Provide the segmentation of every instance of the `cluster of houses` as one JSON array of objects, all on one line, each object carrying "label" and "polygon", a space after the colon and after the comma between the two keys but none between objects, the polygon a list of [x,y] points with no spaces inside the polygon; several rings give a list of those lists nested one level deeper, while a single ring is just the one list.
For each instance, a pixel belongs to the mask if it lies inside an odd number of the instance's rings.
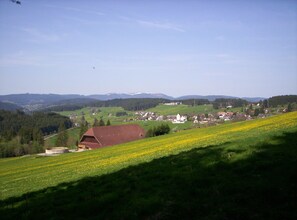
[{"label": "cluster of houses", "polygon": [[179,124],[184,123],[188,121],[191,121],[195,124],[211,124],[218,123],[223,121],[240,120],[249,120],[253,118],[250,115],[242,113],[234,112],[218,112],[214,114],[209,113],[204,114],[186,115],[179,115],[181,114],[173,115],[159,115],[153,112],[149,112],[142,111],[134,113],[136,114],[136,119],[134,120],[147,121],[169,121],[175,124]]},{"label": "cluster of houses", "polygon": [[152,112],[148,112],[140,111],[135,113],[136,117],[136,120],[145,121],[170,121],[173,123],[185,123],[187,120],[187,116],[185,115],[179,115],[181,114],[174,115],[170,115],[166,116],[162,115],[157,115],[156,113]]},{"label": "cluster of houses", "polygon": [[[195,124],[204,125],[209,125],[219,123],[225,121],[230,121],[249,120],[253,118],[249,115],[244,113],[233,112],[229,111],[213,113],[190,114],[186,115],[179,114],[175,115],[158,115],[157,113],[148,111],[139,111],[135,113],[136,118],[135,116],[132,120],[130,117],[130,120],[137,121],[168,121],[173,123],[174,124],[181,124],[185,123],[189,121],[193,122]],[[73,114],[69,116],[70,119],[75,122],[74,125],[79,127],[79,123],[77,123],[77,118],[81,117],[76,114]],[[266,117],[260,113],[258,117]],[[180,103],[169,103],[170,105],[177,104],[177,105]]]},{"label": "cluster of houses", "polygon": [[171,102],[169,103],[165,103],[162,105],[173,106],[180,105],[183,103],[181,102]]}]

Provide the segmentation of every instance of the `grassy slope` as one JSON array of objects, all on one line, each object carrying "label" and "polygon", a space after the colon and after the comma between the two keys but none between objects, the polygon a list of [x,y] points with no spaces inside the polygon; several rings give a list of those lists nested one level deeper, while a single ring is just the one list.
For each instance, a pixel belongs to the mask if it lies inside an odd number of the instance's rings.
[{"label": "grassy slope", "polygon": [[[94,107],[87,107],[78,110],[72,111],[68,111],[56,112],[62,115],[67,116],[75,114],[78,116],[77,122],[80,122],[82,113],[83,111],[85,119],[92,125],[94,123],[94,119],[96,118],[100,121],[101,116],[106,123],[109,118],[112,125],[134,123],[138,124],[146,130],[159,125],[163,123],[167,123],[170,127],[172,132],[194,128],[199,126],[191,122],[187,122],[183,124],[172,124],[171,122],[155,121],[139,121],[129,120],[135,118],[135,113],[130,111],[126,111],[121,107],[102,107],[98,108]],[[190,115],[193,114],[210,113],[214,113],[218,111],[224,111],[224,109],[217,110],[213,109],[212,105],[206,105],[190,106],[186,105],[168,106],[160,104],[154,108],[148,109],[144,111],[156,112],[159,115],[169,115],[186,114]],[[125,116],[117,117],[115,116],[117,112],[122,112],[124,111],[129,115]],[[95,115],[92,115],[91,112],[92,109],[100,109],[100,112]],[[233,109],[228,109],[228,111],[240,112],[242,108],[231,108]],[[46,142],[49,143],[53,142],[53,139]]]},{"label": "grassy slope", "polygon": [[271,135],[279,134],[285,131],[297,128],[297,112],[286,114],[265,119],[223,125],[202,129],[195,129],[159,137],[146,139],[111,147],[103,148],[95,151],[67,154],[56,157],[32,157],[3,159],[0,160],[1,199],[19,195],[59,184],[63,182],[76,180],[84,177],[104,174],[113,172],[123,168],[166,156],[195,148],[206,147],[212,145],[218,145],[226,143],[231,143],[236,146],[241,145],[248,145],[262,141],[268,140]]},{"label": "grassy slope", "polygon": [[[0,160],[1,200],[2,198],[0,213],[3,218],[24,218],[31,219],[50,218],[57,219],[62,218],[127,219],[160,218],[171,219],[296,219],[297,173],[297,112],[287,114],[264,119],[193,130],[151,139],[79,154],[70,154],[52,158],[37,158],[33,157],[5,159]],[[15,195],[16,198],[5,199]],[[107,175],[100,175],[104,173],[112,173]],[[19,196],[26,192],[25,196]],[[120,170],[127,166],[131,167]]]},{"label": "grassy slope", "polygon": [[175,115],[179,113],[180,114],[189,114],[196,113],[194,114],[203,113],[211,113],[215,111],[212,106],[213,105],[200,105],[193,107],[194,106],[183,105],[169,106],[161,104],[153,108],[149,109],[146,111],[155,112],[160,115]]},{"label": "grassy slope", "polygon": [[[80,129],[79,127],[78,127],[76,128],[72,128],[67,130],[68,136],[68,138],[67,147],[75,149],[76,147],[76,141],[77,141],[81,138],[79,137]],[[45,147],[55,147],[55,144],[57,139],[57,135],[54,136],[49,138],[45,140],[44,148]]]},{"label": "grassy slope", "polygon": [[[84,112],[84,116],[87,121],[92,125],[96,117],[99,121],[102,116],[105,123],[109,119],[112,125],[134,123],[138,124],[146,130],[159,125],[163,123],[167,123],[171,128],[172,131],[181,130],[197,127],[199,125],[194,125],[190,122],[186,122],[185,124],[172,124],[171,122],[149,121],[129,121],[129,119],[135,118],[135,114],[130,111],[126,111],[121,107],[105,107],[97,108],[88,107],[73,111],[68,111],[56,112],[62,115],[67,116],[74,114],[79,116],[78,122],[80,122],[81,113]],[[178,113],[180,109],[180,106],[169,106],[159,105],[155,110],[162,109],[174,115]],[[183,112],[192,112],[197,110],[202,111],[205,107],[200,106],[194,107],[182,106]],[[100,112],[94,116],[90,113],[91,109],[100,109]],[[124,111],[129,115],[117,117],[115,116],[117,112],[122,112]],[[46,144],[54,143],[54,140],[48,140]],[[208,105],[206,108],[212,109],[212,105]],[[124,122],[126,120],[129,122]],[[149,111],[151,110],[146,110]]]},{"label": "grassy slope", "polygon": [[[75,114],[80,117],[82,116],[82,111],[84,114],[85,120],[92,124],[94,123],[94,119],[97,118],[99,121],[101,117],[102,117],[106,123],[108,119],[110,120],[112,124],[117,124],[122,123],[124,119],[132,118],[130,117],[133,116],[133,113],[129,111],[125,111],[122,107],[103,107],[99,108],[95,107],[87,107],[78,110],[72,111],[67,111],[57,112],[57,113],[65,116],[69,116],[73,114]],[[115,116],[117,112],[125,112],[129,115],[126,116],[118,117]],[[101,111],[96,114],[97,115],[92,115],[91,112],[92,109],[98,109]],[[108,115],[112,114],[111,115],[111,116]],[[80,120],[77,121],[80,122]]]}]

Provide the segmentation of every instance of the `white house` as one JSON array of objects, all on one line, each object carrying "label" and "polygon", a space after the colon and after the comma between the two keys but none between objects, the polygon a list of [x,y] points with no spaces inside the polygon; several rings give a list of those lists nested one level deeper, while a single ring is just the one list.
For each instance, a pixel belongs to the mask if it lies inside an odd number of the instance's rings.
[{"label": "white house", "polygon": [[179,123],[185,123],[187,121],[187,117],[186,116],[182,116],[179,114],[177,114],[176,119],[175,119],[171,122],[176,124]]}]

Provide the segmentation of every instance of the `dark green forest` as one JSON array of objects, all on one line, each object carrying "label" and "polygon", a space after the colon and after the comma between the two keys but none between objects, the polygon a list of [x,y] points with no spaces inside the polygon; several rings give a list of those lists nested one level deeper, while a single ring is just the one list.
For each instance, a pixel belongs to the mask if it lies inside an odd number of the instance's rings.
[{"label": "dark green forest", "polygon": [[297,95],[284,95],[282,96],[275,96],[268,99],[268,103],[269,107],[273,107],[282,106],[288,105],[290,103],[297,103]]},{"label": "dark green forest", "polygon": [[129,99],[117,99],[102,101],[92,100],[92,99],[81,102],[78,100],[71,100],[67,101],[62,104],[55,106],[50,107],[45,110],[50,111],[70,111],[80,109],[84,107],[122,107],[126,110],[131,111],[138,111],[147,109],[155,107],[159,104],[161,103],[170,102],[170,100],[165,99],[143,98],[131,98]]},{"label": "dark green forest", "polygon": [[72,123],[69,118],[59,115],[55,113],[51,113],[35,112],[31,114],[26,114],[23,112],[18,110],[16,111],[8,111],[0,110],[0,156],[3,157],[18,156],[30,153],[37,153],[43,151],[44,135],[55,133],[58,131],[60,125],[63,124],[67,128],[72,127]]},{"label": "dark green forest", "polygon": [[140,111],[155,107],[160,103],[175,102],[181,102],[186,105],[197,105],[210,104],[211,102],[206,99],[199,99],[177,100],[173,100],[154,98],[131,98],[129,99],[117,99],[102,101],[95,100],[89,99],[82,99],[68,100],[61,102],[55,106],[48,107],[46,110],[49,111],[71,111],[79,109],[86,107],[121,107],[128,111]]}]

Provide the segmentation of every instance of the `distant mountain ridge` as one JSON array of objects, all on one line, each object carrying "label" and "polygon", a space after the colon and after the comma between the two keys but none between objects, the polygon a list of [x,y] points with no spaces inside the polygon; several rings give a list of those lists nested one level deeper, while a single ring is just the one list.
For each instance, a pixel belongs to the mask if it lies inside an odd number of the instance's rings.
[{"label": "distant mountain ridge", "polygon": [[69,94],[71,95],[65,94],[66,95],[50,94],[34,94],[26,93],[25,94],[21,94],[1,95],[0,97],[0,101],[5,102],[12,103],[23,106],[25,105],[42,104],[48,104],[57,102],[63,100],[79,98],[85,97],[83,95]]},{"label": "distant mountain ridge", "polygon": [[92,95],[86,96],[86,97],[99,100],[106,101],[106,100],[119,99],[137,98],[160,98],[172,100],[174,99],[173,97],[165,95],[166,94],[156,93],[137,93],[133,94],[119,93],[108,93],[110,94]]},{"label": "distant mountain ridge", "polygon": [[[17,105],[21,107],[36,106],[36,109],[41,108],[52,105],[57,105],[65,103],[77,103],[93,101],[99,100],[104,101],[116,99],[146,98],[162,99],[169,100],[175,100],[198,99],[206,99],[210,101],[213,101],[218,98],[240,98],[235,96],[213,95],[204,96],[200,95],[192,95],[177,97],[168,96],[168,95],[160,93],[138,93],[132,94],[120,93],[98,94],[90,95],[68,94],[63,95],[57,94],[33,94],[28,93],[24,94],[18,94],[4,95],[0,95],[0,102],[4,103],[8,103]],[[245,97],[244,99],[250,102],[258,102],[267,98],[259,97]]]},{"label": "distant mountain ridge", "polygon": [[239,97],[230,96],[218,95],[209,95],[205,96],[199,95],[189,95],[185,96],[182,96],[175,99],[181,100],[192,99],[206,99],[210,101],[214,101],[214,100],[219,98],[232,99],[238,99]]}]

